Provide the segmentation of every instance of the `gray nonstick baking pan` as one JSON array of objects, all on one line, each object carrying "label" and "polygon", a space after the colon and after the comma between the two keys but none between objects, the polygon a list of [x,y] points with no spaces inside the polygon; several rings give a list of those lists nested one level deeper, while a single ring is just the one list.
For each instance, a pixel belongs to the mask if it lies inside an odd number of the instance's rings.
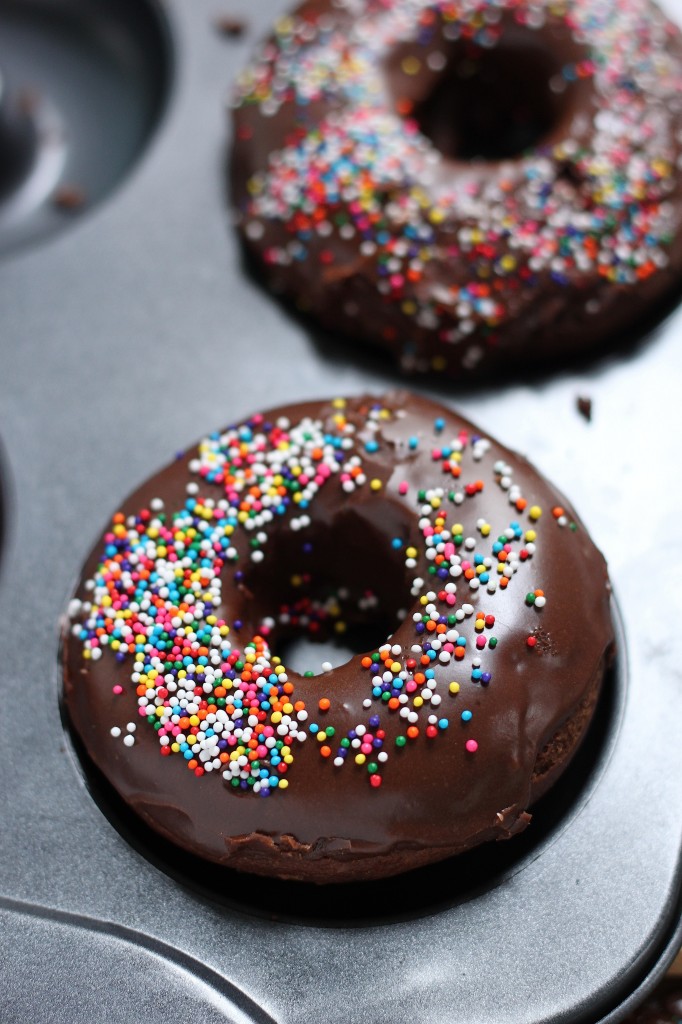
[{"label": "gray nonstick baking pan", "polygon": [[[654,327],[601,358],[533,379],[523,376],[487,388],[420,378],[413,387],[457,407],[492,434],[528,455],[573,501],[609,560],[616,600],[620,652],[588,741],[559,788],[537,808],[532,828],[516,840],[379,884],[322,889],[265,881],[200,866],[130,825],[108,789],[81,757],[60,711],[59,624],[81,563],[119,500],[174,453],[210,429],[285,400],[386,389],[400,380],[383,358],[316,335],[274,303],[245,270],[231,225],[224,177],[230,129],[224,106],[235,75],[286,0],[124,0],[2,0],[0,9],[0,248],[0,695],[0,919],[0,1019],[19,1022],[120,1022],[195,1019],[207,1022],[482,1024],[617,1023],[663,973],[680,944],[682,820],[682,652],[679,548],[682,489],[679,469],[682,309],[658,310]],[[238,38],[215,29],[223,15],[249,22]],[[682,1],[670,9],[682,21]]]}]

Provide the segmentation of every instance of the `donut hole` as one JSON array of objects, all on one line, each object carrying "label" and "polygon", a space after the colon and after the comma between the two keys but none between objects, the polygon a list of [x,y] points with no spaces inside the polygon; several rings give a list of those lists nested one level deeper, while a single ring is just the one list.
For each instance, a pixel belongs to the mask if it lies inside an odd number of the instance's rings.
[{"label": "donut hole", "polygon": [[[346,662],[356,655],[374,650],[396,631],[412,601],[404,568],[404,556],[397,558],[390,539],[356,514],[344,514],[332,526],[314,526],[297,532],[287,531],[272,540],[276,549],[268,552],[268,559],[252,565],[244,574],[241,589],[244,601],[240,614],[244,627],[266,635],[273,654],[278,656],[290,671],[315,675]],[[277,572],[272,574],[272,565],[277,565]]]},{"label": "donut hole", "polygon": [[493,50],[459,46],[445,75],[427,99],[415,108],[414,116],[420,129],[444,156],[460,160],[498,160],[516,156],[535,146],[550,133],[560,114],[560,99],[550,89],[548,84],[556,69],[550,55],[541,51],[525,52],[501,46]]},{"label": "donut hole", "polygon": [[584,88],[582,82],[567,81],[563,72],[584,55],[570,39],[561,52],[553,36],[548,39],[541,33],[514,25],[505,31],[494,46],[482,46],[470,40],[442,40],[435,45],[419,47],[414,44],[401,44],[392,52],[387,65],[388,86],[396,110],[414,123],[447,160],[495,162],[520,156],[528,150],[549,144],[573,111],[578,95]]}]

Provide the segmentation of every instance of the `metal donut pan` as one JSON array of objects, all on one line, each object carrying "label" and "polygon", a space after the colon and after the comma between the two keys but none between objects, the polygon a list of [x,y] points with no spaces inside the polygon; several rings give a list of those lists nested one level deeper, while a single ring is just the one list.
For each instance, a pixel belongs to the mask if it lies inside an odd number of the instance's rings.
[{"label": "metal donut pan", "polygon": [[[86,26],[84,62],[64,60],[84,99],[103,89],[112,120],[93,151],[82,112],[65,111],[60,188],[83,188],[83,203],[51,205],[36,192],[29,212],[44,225],[29,237],[13,237],[0,264],[0,919],[0,1015],[16,1021],[155,1022],[192,1014],[201,1021],[351,1024],[458,1024],[616,1024],[660,978],[680,946],[682,885],[682,647],[678,561],[682,491],[678,466],[682,383],[682,309],[659,310],[653,326],[603,356],[542,375],[525,373],[477,387],[419,378],[411,387],[457,407],[496,437],[526,454],[571,498],[609,561],[620,638],[617,663],[582,758],[523,838],[388,882],[334,892],[203,871],[129,826],[105,786],[84,766],[60,711],[59,628],[68,597],[90,545],[123,496],[187,443],[224,422],[289,399],[381,390],[405,383],[381,355],[343,347],[292,319],[246,272],[231,225],[224,174],[230,127],[224,108],[233,79],[286,0],[175,0],[88,4],[83,0],[10,0],[0,7],[0,17]],[[244,34],[231,38],[215,27],[222,15],[246,21]],[[101,46],[112,60],[109,86],[87,79],[102,70]],[[4,56],[0,31],[0,66],[17,79],[20,53]],[[115,181],[107,176],[107,146],[123,168]],[[592,400],[591,421],[579,413],[578,398]],[[41,77],[35,51],[29,77]],[[669,9],[682,22],[681,1]]]}]

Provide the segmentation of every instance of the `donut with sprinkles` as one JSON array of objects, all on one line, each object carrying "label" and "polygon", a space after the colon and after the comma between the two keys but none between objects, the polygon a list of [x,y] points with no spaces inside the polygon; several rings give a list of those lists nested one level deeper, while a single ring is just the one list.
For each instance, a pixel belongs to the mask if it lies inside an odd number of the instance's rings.
[{"label": "donut with sprinkles", "polygon": [[433,372],[456,377],[498,369],[527,370],[610,344],[673,296],[682,270],[682,36],[651,0],[312,0],[277,22],[272,35],[239,78],[234,99],[234,141],[230,180],[239,231],[250,256],[271,289],[329,331],[388,350],[406,372]]},{"label": "donut with sprinkles", "polygon": [[[321,883],[389,876],[458,853],[490,839],[510,836],[526,827],[532,805],[567,767],[591,720],[614,645],[605,562],[570,506],[529,464],[441,405],[401,392],[311,403],[264,412],[209,436],[138,488],[115,514],[87,561],[64,630],[64,695],[68,716],[86,754],[118,792],[127,806],[162,838],[205,859],[246,871]],[[287,642],[299,638],[342,642],[355,653],[338,667],[319,661],[298,672],[287,666]]]}]

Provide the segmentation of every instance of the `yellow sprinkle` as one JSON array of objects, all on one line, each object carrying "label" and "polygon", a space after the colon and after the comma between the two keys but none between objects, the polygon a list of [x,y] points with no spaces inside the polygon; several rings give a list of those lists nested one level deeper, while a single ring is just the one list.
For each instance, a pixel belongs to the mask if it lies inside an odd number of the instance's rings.
[{"label": "yellow sprinkle", "polygon": [[284,714],[290,714],[292,713],[294,709],[292,704],[288,702],[284,704],[282,710]]},{"label": "yellow sprinkle", "polygon": [[418,553],[417,549],[411,546],[406,549],[406,556],[411,559],[416,558]]},{"label": "yellow sprinkle", "polygon": [[460,691],[460,683],[453,681],[449,685],[449,692],[454,695]]},{"label": "yellow sprinkle", "polygon": [[279,780],[278,784],[278,788],[286,789],[289,785],[288,780],[287,780],[283,778]]},{"label": "yellow sprinkle", "polygon": [[401,64],[403,72],[408,75],[414,75],[418,73],[421,67],[421,62],[416,56],[411,55],[404,58]]},{"label": "yellow sprinkle", "polygon": [[338,409],[344,409],[346,406],[346,400],[342,398],[336,398],[331,403],[333,408]]},{"label": "yellow sprinkle", "polygon": [[537,535],[535,530],[530,529],[525,532],[525,540],[528,542],[535,542]]},{"label": "yellow sprinkle", "polygon": [[529,509],[529,515],[532,520],[536,521],[542,516],[542,510],[539,506],[535,505]]},{"label": "yellow sprinkle", "polygon": [[355,756],[355,763],[359,765],[363,765],[364,764],[366,760],[366,756],[364,754],[360,753]]},{"label": "yellow sprinkle", "polygon": [[282,719],[282,714],[278,711],[274,711],[271,716],[271,722],[274,724],[278,724]]},{"label": "yellow sprinkle", "polygon": [[174,753],[178,753],[180,751],[180,747],[178,743],[176,742],[175,742],[171,744],[171,749]]},{"label": "yellow sprinkle", "polygon": [[413,703],[414,707],[420,707],[424,704],[424,699],[420,696],[418,696],[414,698]]},{"label": "yellow sprinkle", "polygon": [[381,479],[375,478],[370,481],[370,487],[373,491],[377,491],[382,488],[382,484]]},{"label": "yellow sprinkle", "polygon": [[401,670],[402,666],[396,661],[394,661],[390,666],[390,670],[395,674],[399,673]]}]

